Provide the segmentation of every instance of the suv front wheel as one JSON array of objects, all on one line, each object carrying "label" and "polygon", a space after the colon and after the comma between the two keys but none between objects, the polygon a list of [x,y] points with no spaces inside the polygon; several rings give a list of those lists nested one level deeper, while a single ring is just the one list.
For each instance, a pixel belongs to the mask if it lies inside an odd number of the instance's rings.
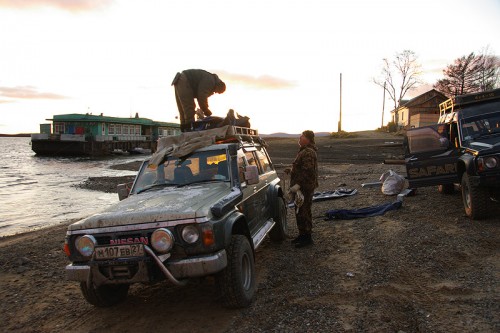
[{"label": "suv front wheel", "polygon": [[287,215],[287,209],[283,198],[279,196],[277,204],[277,216],[274,217],[275,221],[275,225],[273,227],[269,232],[270,239],[274,242],[280,242],[286,239],[288,234]]},{"label": "suv front wheel", "polygon": [[241,308],[249,306],[253,300],[256,288],[254,258],[253,251],[247,238],[242,235],[233,235],[229,246],[227,250],[228,260],[227,267],[221,272],[217,274],[216,279],[219,291],[221,295],[224,306],[235,308]]},{"label": "suv front wheel", "polygon": [[488,210],[489,194],[487,188],[476,187],[471,184],[470,179],[467,173],[464,173],[461,180],[462,196],[463,201],[466,215],[472,219],[480,219],[485,218],[488,214]]},{"label": "suv front wheel", "polygon": [[82,294],[87,301],[91,304],[98,307],[109,307],[119,303],[125,300],[127,296],[129,288],[129,284],[108,285],[104,285],[96,287],[92,284],[89,288],[86,282],[81,282],[80,287]]}]

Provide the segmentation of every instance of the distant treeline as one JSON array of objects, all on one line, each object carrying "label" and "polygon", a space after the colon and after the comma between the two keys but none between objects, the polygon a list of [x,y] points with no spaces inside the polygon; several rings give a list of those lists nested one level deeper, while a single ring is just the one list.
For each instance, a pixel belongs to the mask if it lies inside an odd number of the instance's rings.
[{"label": "distant treeline", "polygon": [[31,134],[22,133],[20,134],[0,134],[0,137],[31,137]]}]

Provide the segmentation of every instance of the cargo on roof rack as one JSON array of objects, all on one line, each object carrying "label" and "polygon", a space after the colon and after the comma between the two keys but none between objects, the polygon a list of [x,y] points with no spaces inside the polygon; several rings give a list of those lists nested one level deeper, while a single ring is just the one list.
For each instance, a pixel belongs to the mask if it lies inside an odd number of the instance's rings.
[{"label": "cargo on roof rack", "polygon": [[180,135],[163,137],[158,140],[157,149],[151,158],[152,164],[157,164],[161,162],[165,156],[170,155],[178,157],[185,156],[189,154],[197,149],[214,144],[236,142],[241,144],[244,142],[252,142],[256,141],[263,145],[266,145],[264,140],[259,137],[257,130],[248,128],[227,125],[219,128],[181,133]]}]

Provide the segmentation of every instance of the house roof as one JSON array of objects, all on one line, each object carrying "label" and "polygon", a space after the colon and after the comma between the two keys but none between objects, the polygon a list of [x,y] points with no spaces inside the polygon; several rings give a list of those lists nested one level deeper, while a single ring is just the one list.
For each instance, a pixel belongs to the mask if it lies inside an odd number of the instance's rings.
[{"label": "house roof", "polygon": [[[448,99],[445,95],[435,89],[432,89],[428,91],[411,99],[400,105],[397,109],[413,107],[424,103],[434,98],[438,97],[442,97],[443,101],[447,99]],[[394,109],[389,112],[393,113],[395,111]],[[435,92],[435,94],[430,94],[431,92]]]},{"label": "house roof", "polygon": [[134,125],[155,126],[176,127],[180,127],[180,125],[176,123],[165,122],[157,121],[152,120],[148,118],[139,118],[141,117],[133,118],[109,117],[109,116],[86,114],[64,114],[60,115],[54,115],[52,119],[45,119],[54,122],[93,122],[110,123],[127,124]]}]

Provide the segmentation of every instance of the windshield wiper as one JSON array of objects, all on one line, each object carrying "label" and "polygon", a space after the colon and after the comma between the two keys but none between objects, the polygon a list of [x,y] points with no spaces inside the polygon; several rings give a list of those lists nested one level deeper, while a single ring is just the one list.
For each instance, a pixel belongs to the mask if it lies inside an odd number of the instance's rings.
[{"label": "windshield wiper", "polygon": [[202,179],[204,180],[200,180],[187,183],[179,184],[177,184],[178,187],[182,187],[188,185],[203,183],[214,182],[229,182],[229,180],[227,179]]},{"label": "windshield wiper", "polygon": [[141,193],[149,190],[154,188],[161,187],[174,186],[178,184],[164,183],[160,183],[162,184],[153,184],[145,187],[137,191],[136,194],[140,194]]}]

